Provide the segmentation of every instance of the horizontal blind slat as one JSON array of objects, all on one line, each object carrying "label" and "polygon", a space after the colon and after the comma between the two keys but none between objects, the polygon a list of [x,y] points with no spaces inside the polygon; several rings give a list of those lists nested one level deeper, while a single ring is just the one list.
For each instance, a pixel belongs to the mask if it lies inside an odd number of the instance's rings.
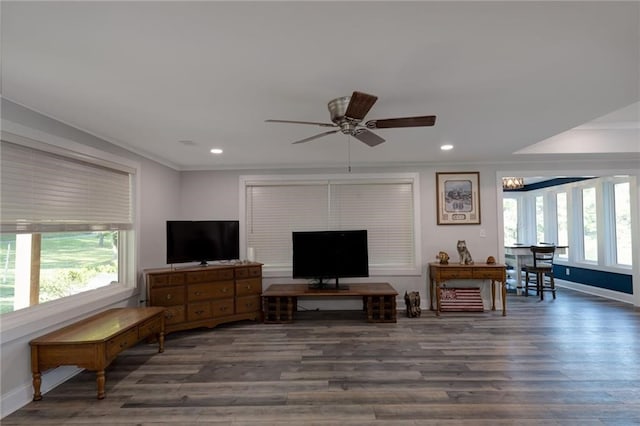
[{"label": "horizontal blind slat", "polygon": [[68,230],[71,225],[76,230],[80,229],[93,230],[101,228],[112,229],[131,229],[133,221],[131,175],[126,172],[79,160],[8,142],[3,140],[1,145],[0,199],[2,232],[38,232],[44,228],[51,232]]}]

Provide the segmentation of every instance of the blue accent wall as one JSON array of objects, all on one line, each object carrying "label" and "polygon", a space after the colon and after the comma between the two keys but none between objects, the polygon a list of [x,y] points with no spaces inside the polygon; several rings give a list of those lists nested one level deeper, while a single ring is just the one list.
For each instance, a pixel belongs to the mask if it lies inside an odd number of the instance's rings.
[{"label": "blue accent wall", "polygon": [[[559,279],[589,285],[596,287],[624,293],[629,294],[633,294],[632,280],[632,276],[627,274],[615,273],[570,266],[556,265],[554,267],[554,276]],[[566,273],[568,269],[569,274]]]}]

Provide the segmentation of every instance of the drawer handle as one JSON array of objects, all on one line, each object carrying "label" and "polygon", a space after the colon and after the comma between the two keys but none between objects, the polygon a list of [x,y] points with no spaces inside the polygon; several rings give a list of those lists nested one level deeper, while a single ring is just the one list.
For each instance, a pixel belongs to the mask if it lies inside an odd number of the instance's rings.
[{"label": "drawer handle", "polygon": [[166,296],[166,300],[170,300],[172,299],[172,295],[171,294],[167,294]]},{"label": "drawer handle", "polygon": [[165,319],[169,319],[173,318],[173,314],[171,313],[165,313]]},{"label": "drawer handle", "polygon": [[248,290],[250,290],[252,288],[251,285],[246,285],[245,289],[246,288]]},{"label": "drawer handle", "polygon": [[121,349],[127,346],[127,341],[126,341],[122,343],[121,342],[120,347]]},{"label": "drawer handle", "polygon": [[197,296],[201,294],[201,292],[200,291],[196,291],[194,294]]},{"label": "drawer handle", "polygon": [[222,291],[222,293],[226,293],[227,292],[227,288],[223,288]]},{"label": "drawer handle", "polygon": [[196,311],[196,315],[200,315],[204,314],[205,311],[203,310],[198,310],[200,311]]}]

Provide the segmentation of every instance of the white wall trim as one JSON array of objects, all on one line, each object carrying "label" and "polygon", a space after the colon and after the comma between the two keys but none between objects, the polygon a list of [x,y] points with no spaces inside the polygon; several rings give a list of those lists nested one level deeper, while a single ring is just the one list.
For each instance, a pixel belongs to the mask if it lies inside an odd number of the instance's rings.
[{"label": "white wall trim", "polygon": [[558,279],[556,279],[555,282],[557,287],[565,288],[592,295],[633,305],[634,301],[633,295],[629,294],[601,288],[589,285],[572,282]]}]

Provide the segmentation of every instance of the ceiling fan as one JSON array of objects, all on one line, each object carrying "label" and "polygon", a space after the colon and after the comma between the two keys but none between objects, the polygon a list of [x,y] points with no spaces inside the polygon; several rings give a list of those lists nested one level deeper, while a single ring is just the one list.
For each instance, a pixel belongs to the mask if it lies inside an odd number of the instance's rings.
[{"label": "ceiling fan", "polygon": [[338,128],[293,142],[293,144],[303,143],[338,132],[352,136],[372,147],[384,142],[386,140],[367,129],[374,129],[431,126],[435,124],[436,116],[421,116],[370,120],[361,125],[361,122],[377,100],[377,96],[372,95],[357,91],[354,91],[352,95],[337,98],[330,101],[328,107],[332,123],[269,119],[265,122],[302,124]]}]

